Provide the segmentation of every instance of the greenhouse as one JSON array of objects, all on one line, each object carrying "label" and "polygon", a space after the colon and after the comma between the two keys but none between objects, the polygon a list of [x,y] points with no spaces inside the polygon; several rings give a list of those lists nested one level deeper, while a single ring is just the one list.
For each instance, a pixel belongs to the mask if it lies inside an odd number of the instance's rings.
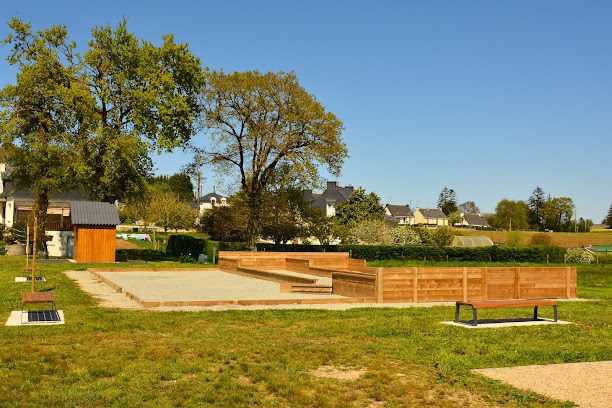
[{"label": "greenhouse", "polygon": [[483,236],[454,236],[451,246],[454,247],[475,247],[492,246],[494,245],[492,241],[489,237]]}]

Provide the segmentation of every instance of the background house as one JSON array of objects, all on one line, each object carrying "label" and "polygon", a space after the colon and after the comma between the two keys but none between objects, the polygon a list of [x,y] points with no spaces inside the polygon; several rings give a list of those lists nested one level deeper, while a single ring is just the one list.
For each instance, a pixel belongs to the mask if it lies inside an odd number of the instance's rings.
[{"label": "background house", "polygon": [[401,226],[406,226],[415,225],[415,217],[413,212],[408,205],[398,205],[386,204],[385,209],[385,215],[390,216]]},{"label": "background house", "polygon": [[225,197],[215,192],[206,194],[199,199],[199,212],[200,214],[206,211],[216,207],[229,205],[228,200],[230,199],[227,197]]},{"label": "background house", "polygon": [[416,225],[431,226],[448,226],[448,218],[440,208],[431,209],[425,208],[416,208],[414,211],[414,217]]},{"label": "background house", "polygon": [[326,189],[320,194],[316,194],[311,190],[304,190],[304,199],[314,207],[320,208],[328,217],[335,215],[336,206],[345,201],[354,191],[354,187],[350,185],[345,187],[339,186],[336,181],[328,181],[326,184]]},{"label": "background house", "polygon": [[489,228],[491,227],[484,217],[479,214],[461,214],[462,218],[461,223],[455,225],[461,226],[480,228]]}]

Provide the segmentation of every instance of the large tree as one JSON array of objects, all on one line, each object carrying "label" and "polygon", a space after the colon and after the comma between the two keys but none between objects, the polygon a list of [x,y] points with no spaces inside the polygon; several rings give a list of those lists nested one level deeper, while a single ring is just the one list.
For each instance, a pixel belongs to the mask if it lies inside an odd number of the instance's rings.
[{"label": "large tree", "polygon": [[601,222],[606,225],[610,228],[612,228],[612,203],[609,208],[606,218]]},{"label": "large tree", "polygon": [[460,213],[467,214],[477,214],[481,213],[479,208],[474,201],[467,201],[462,203],[457,206]]},{"label": "large tree", "polygon": [[56,26],[33,34],[30,25],[13,18],[8,25],[12,31],[3,42],[11,47],[7,61],[18,68],[16,84],[7,86],[0,91],[0,141],[5,149],[8,160],[13,168],[13,177],[18,187],[31,189],[35,199],[35,211],[41,232],[45,230],[49,200],[54,192],[67,190],[75,186],[75,140],[90,132],[93,101],[79,70],[74,53],[75,45],[69,41],[66,27]]},{"label": "large tree", "polygon": [[537,186],[532,193],[527,202],[530,212],[529,220],[533,228],[541,230],[544,229],[544,221],[542,215],[542,209],[546,200],[544,191],[541,187]]},{"label": "large tree", "polygon": [[81,140],[82,159],[83,165],[80,176],[91,195],[103,200],[122,199],[141,193],[152,164],[147,154],[152,149],[169,151],[178,146],[186,147],[195,130],[195,120],[200,113],[199,99],[205,80],[199,59],[190,52],[186,44],[176,44],[172,35],[165,35],[161,47],[141,40],[127,30],[127,24],[124,19],[113,29],[110,25],[93,28],[89,47],[83,58],[88,87],[95,99],[96,129]]},{"label": "large tree", "polygon": [[454,212],[458,211],[457,201],[456,196],[456,192],[452,189],[445,186],[441,191],[439,195],[438,202],[438,206],[447,216]]},{"label": "large tree", "polygon": [[529,209],[526,203],[522,201],[515,201],[507,199],[502,199],[497,205],[495,214],[487,219],[494,228],[512,230],[523,230],[529,228],[528,218],[529,214]]},{"label": "large tree", "polygon": [[93,29],[89,47],[83,56],[76,53],[76,45],[69,40],[65,26],[56,26],[34,33],[30,25],[14,18],[8,25],[12,31],[3,43],[10,45],[8,62],[18,68],[17,83],[2,89],[0,97],[0,136],[7,151],[19,186],[33,189],[37,202],[36,208],[43,226],[49,198],[53,192],[66,190],[80,184],[91,197],[105,200],[124,199],[145,193],[145,179],[153,169],[148,154],[151,149],[166,150],[187,144],[195,129],[194,122],[200,111],[198,100],[204,84],[204,75],[198,59],[192,55],[185,44],[176,44],[171,36],[165,36],[161,47],[137,39],[128,31],[124,20],[114,30],[109,26]]},{"label": "large tree", "polygon": [[544,228],[556,231],[567,231],[572,229],[572,219],[574,211],[574,207],[573,200],[568,197],[556,197],[548,200],[544,203],[540,211],[540,215],[542,218],[544,224]]},{"label": "large tree", "polygon": [[325,165],[331,174],[338,175],[348,151],[341,138],[342,122],[302,87],[294,73],[262,73],[252,71],[235,73],[210,72],[204,96],[205,126],[211,138],[211,146],[207,151],[208,158],[222,172],[234,171],[237,175],[245,199],[246,211],[246,239],[253,247],[261,231],[261,215],[265,192],[269,189],[270,184],[284,179],[278,175],[280,167],[284,169],[282,176],[292,180],[298,180],[305,186],[314,186],[319,178],[319,168]]}]

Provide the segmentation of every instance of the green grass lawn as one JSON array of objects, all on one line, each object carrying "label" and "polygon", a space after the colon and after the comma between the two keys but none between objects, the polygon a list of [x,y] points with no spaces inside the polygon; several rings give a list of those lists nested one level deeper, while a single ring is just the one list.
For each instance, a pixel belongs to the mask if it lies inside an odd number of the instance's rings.
[{"label": "green grass lawn", "polygon": [[[563,302],[560,307],[560,319],[574,321],[575,325],[517,327],[501,329],[472,330],[438,324],[453,317],[453,307],[398,309],[355,309],[347,311],[288,310],[205,312],[171,312],[135,311],[101,308],[60,271],[86,265],[43,265],[43,273],[49,281],[38,285],[42,289],[53,289],[66,319],[66,326],[0,327],[0,406],[206,406],[325,407],[329,406],[450,407],[471,406],[558,407],[571,405],[519,390],[471,373],[471,368],[608,360],[612,360],[612,266],[579,267],[579,296],[602,299],[594,302]],[[15,276],[22,275],[23,258],[0,257],[0,320],[5,321],[11,311],[20,309],[20,293],[29,289],[28,284],[13,283]],[[322,365],[347,366],[366,369],[367,373],[354,382],[315,377],[308,372]],[[518,311],[491,311],[491,316],[516,315]]]}]

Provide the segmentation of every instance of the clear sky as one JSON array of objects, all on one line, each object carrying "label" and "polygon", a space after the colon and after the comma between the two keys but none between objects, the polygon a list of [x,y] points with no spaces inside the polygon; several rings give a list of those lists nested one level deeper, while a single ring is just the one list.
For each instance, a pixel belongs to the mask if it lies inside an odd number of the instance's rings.
[{"label": "clear sky", "polygon": [[[91,26],[117,23],[125,15],[130,29],[143,39],[158,42],[164,33],[174,33],[178,42],[186,42],[207,67],[226,70],[295,71],[304,87],[345,122],[344,137],[350,152],[339,181],[377,192],[384,203],[434,206],[442,186],[456,189],[459,201],[474,200],[484,212],[492,212],[500,198],[526,199],[538,184],[550,195],[573,197],[579,214],[600,223],[612,201],[612,4],[608,1],[274,1],[66,1],[0,0],[0,36],[6,37],[8,19],[14,16],[31,21],[36,29],[63,22],[81,47],[85,45]],[[189,158],[182,152],[155,158],[158,173],[174,173]],[[0,48],[0,86],[14,81],[14,70],[3,60],[8,49]],[[205,191],[220,182],[211,174],[205,182]],[[206,145],[206,135],[196,135],[197,144]]]}]

